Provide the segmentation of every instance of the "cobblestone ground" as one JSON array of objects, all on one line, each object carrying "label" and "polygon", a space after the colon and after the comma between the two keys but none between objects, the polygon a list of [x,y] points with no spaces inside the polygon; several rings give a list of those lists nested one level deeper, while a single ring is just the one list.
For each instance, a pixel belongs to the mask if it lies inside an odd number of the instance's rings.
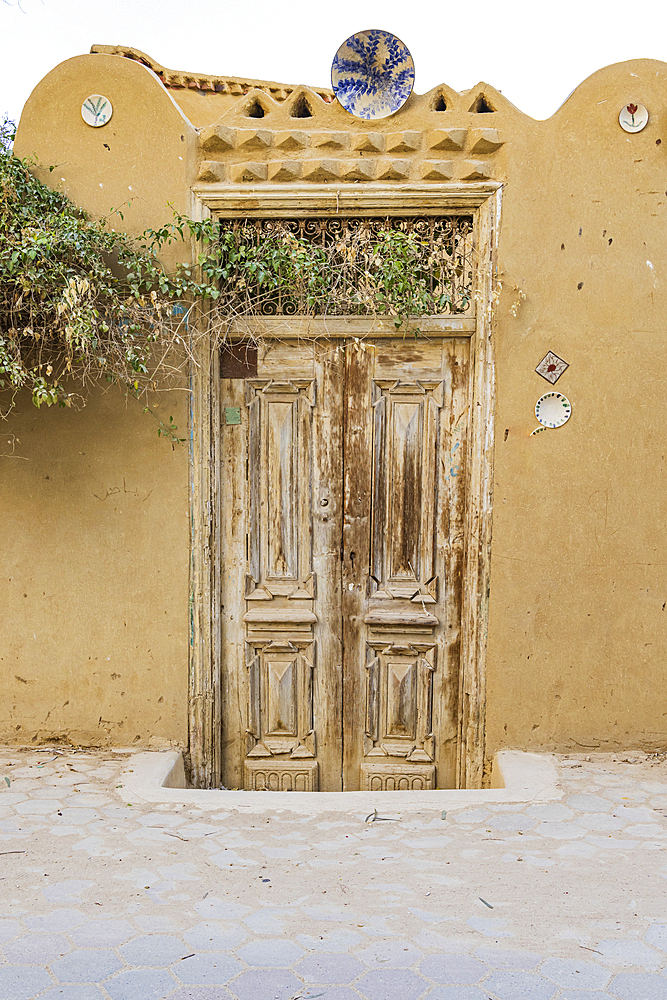
[{"label": "cobblestone ground", "polygon": [[364,815],[319,814],[304,817],[276,810],[261,816],[182,806],[144,804],[123,799],[121,771],[132,764],[130,753],[16,750],[0,751],[0,1000],[56,1000],[293,1000],[319,997],[338,1000],[667,1000],[667,764],[638,754],[627,758],[559,759],[561,801],[547,804],[494,805],[424,813],[366,823]]}]

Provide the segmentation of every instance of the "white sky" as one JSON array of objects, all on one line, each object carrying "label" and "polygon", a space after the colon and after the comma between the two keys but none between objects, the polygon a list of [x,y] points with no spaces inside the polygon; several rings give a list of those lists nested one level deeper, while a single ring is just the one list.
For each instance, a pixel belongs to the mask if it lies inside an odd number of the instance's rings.
[{"label": "white sky", "polygon": [[141,49],[171,69],[246,76],[294,84],[329,85],[330,63],[340,43],[353,32],[377,26],[398,35],[412,52],[416,69],[416,92],[422,93],[443,82],[457,90],[467,89],[482,80],[500,89],[519,109],[536,118],[548,118],[585,77],[610,63],[643,57],[667,60],[667,0],[554,0],[456,0],[282,0],[19,0],[0,0],[0,112],[16,120],[33,87],[60,61],[88,51],[92,43],[129,45]]}]

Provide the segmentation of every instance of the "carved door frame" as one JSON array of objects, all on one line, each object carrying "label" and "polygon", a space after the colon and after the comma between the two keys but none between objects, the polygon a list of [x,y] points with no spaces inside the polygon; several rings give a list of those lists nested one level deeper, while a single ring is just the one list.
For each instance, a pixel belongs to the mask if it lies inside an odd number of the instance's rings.
[{"label": "carved door frame", "polygon": [[[420,185],[268,185],[257,188],[225,184],[198,186],[192,188],[192,217],[200,220],[212,215],[275,218],[312,214],[419,215],[474,210],[478,266],[475,281],[476,326],[471,349],[470,430],[466,484],[460,689],[459,747],[457,782],[458,788],[480,788],[483,782],[485,753],[486,651],[490,575],[495,391],[493,348],[493,309],[502,186],[495,183],[451,183]],[[222,726],[220,609],[219,602],[221,564],[220,453],[218,353],[207,347],[202,337],[190,373],[190,493],[191,515],[189,702],[189,760],[193,785],[202,788],[220,787]],[[437,327],[455,332],[461,328],[456,317],[434,317]],[[341,320],[350,336],[354,335],[355,318]],[[367,330],[369,320],[361,320]]]}]

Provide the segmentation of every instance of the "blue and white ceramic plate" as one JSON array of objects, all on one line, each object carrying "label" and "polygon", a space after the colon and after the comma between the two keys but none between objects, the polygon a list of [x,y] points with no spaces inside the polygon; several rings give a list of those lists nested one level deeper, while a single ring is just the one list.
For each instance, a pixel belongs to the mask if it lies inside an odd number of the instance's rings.
[{"label": "blue and white ceramic plate", "polygon": [[359,32],[349,37],[339,48],[333,61],[331,75],[333,89],[340,104],[350,113],[356,117],[368,120],[386,118],[400,109],[411,94],[414,83],[414,64],[411,54],[402,41],[389,32],[378,28]]}]

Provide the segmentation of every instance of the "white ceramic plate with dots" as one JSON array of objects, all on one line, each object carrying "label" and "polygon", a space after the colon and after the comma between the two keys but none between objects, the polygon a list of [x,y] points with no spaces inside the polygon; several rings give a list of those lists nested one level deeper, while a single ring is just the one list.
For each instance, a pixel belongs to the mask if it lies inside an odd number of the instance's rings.
[{"label": "white ceramic plate with dots", "polygon": [[556,428],[565,424],[570,418],[572,409],[570,401],[563,394],[556,392],[549,392],[540,397],[537,402],[535,408],[535,415],[539,423],[545,427]]}]

